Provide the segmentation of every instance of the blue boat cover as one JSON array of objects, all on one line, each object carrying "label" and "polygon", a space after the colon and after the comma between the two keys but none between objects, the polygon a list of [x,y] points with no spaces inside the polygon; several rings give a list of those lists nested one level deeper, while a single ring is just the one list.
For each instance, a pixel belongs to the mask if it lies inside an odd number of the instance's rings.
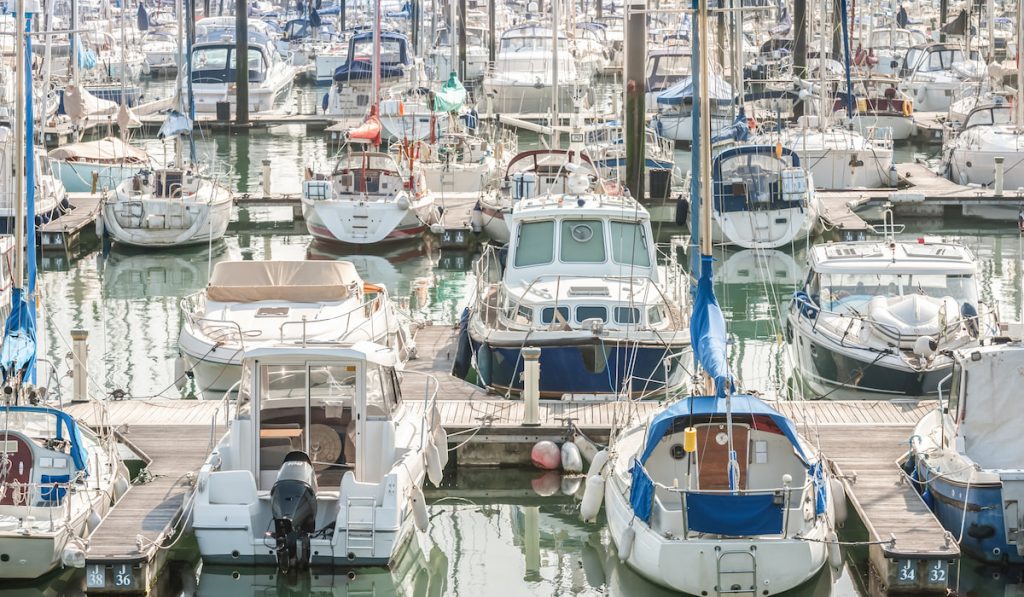
[{"label": "blue boat cover", "polygon": [[150,26],[150,19],[143,3],[141,1],[138,6],[137,17],[137,29],[140,31],[148,31]]},{"label": "blue boat cover", "polygon": [[462,107],[465,101],[467,93],[464,87],[459,80],[456,72],[452,71],[446,83],[434,94],[433,111],[441,113],[458,112]]},{"label": "blue boat cover", "polygon": [[711,142],[714,144],[730,141],[743,142],[749,139],[750,130],[744,108],[741,107],[737,114],[733,123],[728,127],[719,131],[712,135]]},{"label": "blue boat cover", "polygon": [[70,453],[76,471],[83,471],[88,475],[88,454],[80,430],[76,421],[69,413],[48,407],[28,406],[0,406],[0,418],[6,413],[29,412],[53,415],[55,419],[55,435],[56,439],[62,439],[66,436],[71,442]]},{"label": "blue boat cover", "polygon": [[771,493],[741,495],[688,492],[686,496],[687,524],[688,528],[693,531],[731,536],[768,535],[781,534],[783,527],[783,504],[775,504],[775,496]]},{"label": "blue boat cover", "polygon": [[[359,80],[372,79],[372,65],[371,60],[355,59],[355,48],[358,43],[373,43],[373,34],[370,30],[355,35],[350,39],[346,63],[338,67],[334,73],[334,81]],[[381,32],[380,37],[381,42],[388,41],[397,41],[399,45],[399,61],[382,61],[380,68],[380,77],[385,78],[397,78],[403,76],[405,67],[413,64],[408,54],[408,39],[404,35],[393,32]]]},{"label": "blue boat cover", "polygon": [[[657,95],[657,103],[661,105],[678,105],[686,103],[692,104],[694,99],[693,76],[687,76],[674,85]],[[713,74],[709,74],[710,83],[708,92],[710,101],[714,104],[727,105],[733,102],[734,96],[732,87],[725,79]]]},{"label": "blue boat cover", "polygon": [[713,256],[701,256],[702,265],[690,322],[690,333],[695,359],[715,383],[716,395],[723,398],[726,394],[726,385],[732,385],[733,379],[728,370],[726,328],[723,314],[714,293],[712,278],[712,269]]}]

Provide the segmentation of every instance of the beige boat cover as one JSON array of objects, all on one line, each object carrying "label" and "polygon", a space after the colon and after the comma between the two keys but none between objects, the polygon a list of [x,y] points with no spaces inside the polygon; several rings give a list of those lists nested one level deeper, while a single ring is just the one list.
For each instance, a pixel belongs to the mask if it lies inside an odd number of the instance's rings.
[{"label": "beige boat cover", "polygon": [[96,141],[82,142],[65,145],[52,150],[48,154],[51,159],[69,162],[85,162],[119,164],[126,163],[145,165],[150,161],[147,153],[143,150],[124,143],[118,137],[107,137]]},{"label": "beige boat cover", "polygon": [[314,302],[343,300],[349,296],[351,285],[362,286],[362,281],[352,263],[343,261],[228,261],[216,263],[206,292],[208,300],[223,302],[249,302],[278,300],[296,302]]}]

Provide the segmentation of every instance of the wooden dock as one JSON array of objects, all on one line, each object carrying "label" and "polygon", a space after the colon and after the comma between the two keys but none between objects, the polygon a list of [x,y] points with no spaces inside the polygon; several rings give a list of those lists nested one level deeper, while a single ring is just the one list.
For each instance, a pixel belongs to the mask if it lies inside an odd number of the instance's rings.
[{"label": "wooden dock", "polygon": [[70,209],[56,218],[38,227],[40,249],[45,252],[59,251],[64,253],[70,258],[78,255],[84,231],[87,235],[94,232],[88,228],[94,225],[101,208],[102,196],[98,194],[82,193],[68,193],[68,198]]}]

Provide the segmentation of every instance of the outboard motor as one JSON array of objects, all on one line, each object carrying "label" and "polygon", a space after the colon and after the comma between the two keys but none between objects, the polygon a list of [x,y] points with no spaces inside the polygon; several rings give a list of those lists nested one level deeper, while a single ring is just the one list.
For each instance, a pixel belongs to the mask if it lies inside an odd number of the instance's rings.
[{"label": "outboard motor", "polygon": [[316,493],[317,489],[315,473],[309,456],[301,451],[292,451],[286,456],[271,490],[271,506],[274,523],[274,535],[278,565],[280,572],[290,572],[300,568],[308,568],[310,563],[310,535],[314,532],[317,509]]}]

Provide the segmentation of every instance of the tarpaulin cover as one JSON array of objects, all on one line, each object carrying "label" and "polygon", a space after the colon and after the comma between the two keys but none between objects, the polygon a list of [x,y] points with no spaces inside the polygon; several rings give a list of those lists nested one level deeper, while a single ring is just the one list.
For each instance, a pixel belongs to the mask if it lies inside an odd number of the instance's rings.
[{"label": "tarpaulin cover", "polygon": [[713,258],[709,256],[701,256],[702,266],[690,322],[690,332],[695,359],[714,382],[717,396],[725,396],[727,384],[732,384],[732,377],[728,370],[726,328],[723,314],[714,293],[712,278],[712,266]]},{"label": "tarpaulin cover", "polygon": [[[363,80],[368,80],[372,78],[372,64],[370,60],[359,59],[355,59],[340,66],[335,69],[334,76],[334,81]],[[404,74],[404,65],[399,63],[394,64],[381,64],[380,71],[380,75],[383,79],[396,78],[401,78]]]},{"label": "tarpaulin cover", "polygon": [[125,143],[117,137],[107,137],[100,140],[76,143],[65,145],[50,151],[48,155],[51,159],[70,162],[78,162],[83,161],[99,163],[127,163],[143,165],[149,163],[149,156],[145,151]]},{"label": "tarpaulin cover", "polygon": [[748,141],[750,131],[744,109],[741,107],[733,123],[728,127],[720,130],[712,136],[711,142],[715,144],[727,141]]},{"label": "tarpaulin cover", "polygon": [[349,297],[351,285],[362,286],[362,281],[351,262],[341,261],[229,261],[216,264],[206,293],[208,300],[223,302],[252,302],[276,300],[299,302],[339,301]]},{"label": "tarpaulin cover", "polygon": [[32,306],[26,298],[26,290],[21,288],[13,288],[11,302],[11,310],[5,324],[3,344],[0,350],[0,366],[3,370],[3,376],[5,380],[15,372],[24,371],[23,379],[30,379],[36,360],[36,333],[35,318]]},{"label": "tarpaulin cover", "polygon": [[775,497],[772,493],[736,495],[687,492],[686,497],[687,521],[688,528],[693,531],[730,536],[772,535],[781,534],[784,520],[782,504],[775,504]]},{"label": "tarpaulin cover", "polygon": [[[694,99],[693,76],[687,76],[671,87],[660,93],[657,97],[657,104],[668,105],[692,104]],[[730,84],[724,79],[714,74],[709,74],[710,82],[708,92],[710,101],[714,104],[730,104],[734,98],[733,90]]]},{"label": "tarpaulin cover", "polygon": [[641,520],[646,522],[649,521],[653,504],[654,492],[654,486],[653,482],[642,466],[637,466],[635,462],[631,470],[632,474],[632,480],[630,488],[630,503],[635,515]]},{"label": "tarpaulin cover", "polygon": [[453,112],[460,110],[466,98],[466,91],[464,87],[458,79],[456,72],[451,72],[448,80],[434,96],[433,111],[446,113]]},{"label": "tarpaulin cover", "polygon": [[149,16],[145,8],[144,4],[140,2],[138,7],[137,16],[137,29],[140,31],[149,31],[150,21]]},{"label": "tarpaulin cover", "polygon": [[71,441],[70,454],[76,470],[88,472],[88,452],[84,444],[80,429],[74,418],[69,414],[63,411],[47,407],[27,406],[0,406],[0,422],[5,414],[30,413],[40,413],[54,416],[56,420],[55,437],[60,440],[66,436]]},{"label": "tarpaulin cover", "polygon": [[374,145],[380,145],[381,139],[382,126],[380,120],[375,114],[371,114],[362,124],[355,128],[349,130],[348,135],[348,139],[363,139],[368,141]]}]

